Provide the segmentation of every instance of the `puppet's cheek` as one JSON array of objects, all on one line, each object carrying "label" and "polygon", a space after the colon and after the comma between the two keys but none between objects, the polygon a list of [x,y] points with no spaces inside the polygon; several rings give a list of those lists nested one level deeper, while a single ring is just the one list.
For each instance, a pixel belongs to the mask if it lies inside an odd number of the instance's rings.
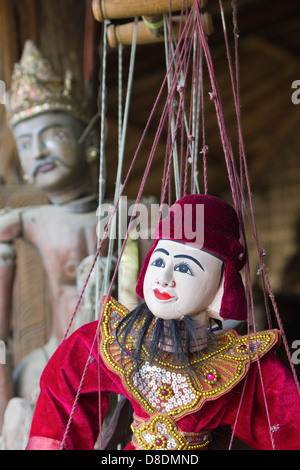
[{"label": "puppet's cheek", "polygon": [[161,299],[156,296],[152,287],[144,290],[144,298],[147,305],[150,310],[156,318],[161,318],[165,320],[178,319],[183,315],[178,312],[177,302],[178,304],[178,298],[175,296],[170,299]]}]

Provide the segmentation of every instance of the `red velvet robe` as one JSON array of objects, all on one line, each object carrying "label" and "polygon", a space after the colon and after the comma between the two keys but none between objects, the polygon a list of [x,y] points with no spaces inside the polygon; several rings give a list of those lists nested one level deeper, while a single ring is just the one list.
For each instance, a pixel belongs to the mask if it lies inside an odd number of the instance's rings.
[{"label": "red velvet robe", "polygon": [[[245,360],[247,337],[239,337],[231,331],[220,337],[220,351],[212,357],[208,356],[207,364],[214,367],[214,374],[219,375],[220,389],[217,384],[210,385],[208,379],[203,382],[203,393],[187,409],[174,405],[170,413],[180,432],[187,433],[197,433],[204,430],[213,430],[224,425],[235,426],[235,435],[253,449],[267,450],[275,447],[278,450],[300,450],[300,405],[299,394],[291,374],[279,361],[272,350],[276,345],[279,333],[272,331],[264,333],[259,360]],[[102,322],[100,354],[98,346],[97,321],[83,326],[61,345],[50,360],[41,378],[41,390],[33,420],[27,449],[60,449],[64,439],[64,449],[93,450],[99,431],[99,401],[101,405],[101,420],[103,420],[108,408],[108,397],[110,392],[126,396],[131,401],[136,417],[147,423],[152,414],[157,414],[157,409],[152,409],[146,394],[136,388],[126,370],[120,367],[117,345],[112,339],[116,320],[126,312],[113,300],[106,308]],[[79,398],[69,427],[68,422],[79,386],[81,386]],[[229,369],[236,366],[227,377],[224,371],[224,364]],[[236,417],[243,391],[244,394],[237,422]],[[207,378],[212,379],[211,369],[207,368]],[[134,444],[130,443],[126,449],[135,449]],[[260,377],[263,378],[265,397],[264,396]],[[265,398],[267,402],[268,416],[266,411]],[[100,400],[98,392],[99,387],[101,391]],[[81,376],[85,370],[84,381]]]}]

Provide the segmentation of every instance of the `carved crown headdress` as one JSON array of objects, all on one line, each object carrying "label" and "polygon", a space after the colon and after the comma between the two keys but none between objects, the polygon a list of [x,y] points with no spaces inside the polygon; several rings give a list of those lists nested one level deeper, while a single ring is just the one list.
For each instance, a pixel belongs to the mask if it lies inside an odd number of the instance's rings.
[{"label": "carved crown headdress", "polygon": [[78,95],[76,100],[71,74],[68,70],[63,81],[54,71],[49,61],[44,58],[32,40],[27,40],[24,49],[20,62],[15,65],[11,83],[11,88],[7,97],[7,109],[9,122],[12,127],[21,121],[36,115],[51,111],[62,111],[68,113],[84,122],[88,122],[89,118],[87,109]]}]

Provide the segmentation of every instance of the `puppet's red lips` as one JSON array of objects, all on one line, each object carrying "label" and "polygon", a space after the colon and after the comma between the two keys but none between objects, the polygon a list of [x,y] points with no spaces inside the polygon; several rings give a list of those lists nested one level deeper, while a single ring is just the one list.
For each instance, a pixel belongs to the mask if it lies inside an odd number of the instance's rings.
[{"label": "puppet's red lips", "polygon": [[157,299],[162,300],[169,300],[175,298],[171,296],[166,292],[161,292],[157,289],[154,290],[154,295],[155,295]]}]

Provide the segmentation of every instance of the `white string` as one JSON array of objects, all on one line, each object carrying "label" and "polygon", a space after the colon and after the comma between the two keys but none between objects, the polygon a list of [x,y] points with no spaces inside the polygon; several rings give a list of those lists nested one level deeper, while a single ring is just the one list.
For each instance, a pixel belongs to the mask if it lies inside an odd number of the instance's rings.
[{"label": "white string", "polygon": [[137,27],[138,25],[138,16],[135,19],[135,24],[133,34],[132,45],[131,50],[130,65],[129,69],[127,91],[125,105],[123,122],[122,131],[122,135],[119,137],[120,141],[117,176],[116,181],[116,188],[115,192],[114,205],[116,205],[121,189],[121,179],[123,167],[123,163],[124,157],[126,136],[128,124],[128,119],[132,87],[134,70],[136,50]]},{"label": "white string", "polygon": [[120,42],[118,46],[118,139],[119,137],[118,144],[118,154],[120,155],[121,150],[122,122],[122,116],[123,88],[123,44]]},{"label": "white string", "polygon": [[[105,144],[105,120],[106,98],[106,78],[107,56],[107,31],[108,21],[104,21],[103,40],[102,70],[102,83],[101,96],[101,117],[100,140],[100,158],[99,181],[99,204],[98,211],[100,206],[103,202],[104,194],[103,190],[105,181],[104,178]],[[100,287],[100,282],[101,278],[100,273],[100,253],[96,263],[96,277],[95,310],[95,319],[99,322],[99,316],[100,302],[102,298],[102,293]],[[99,426],[99,449],[102,450],[102,431],[101,425],[102,421],[101,408],[101,393],[100,395],[101,385],[100,361],[98,361],[98,387],[99,392],[98,399],[99,408],[98,412]],[[97,233],[98,247],[101,242],[101,234]],[[98,218],[98,222],[100,222],[100,216],[99,212],[97,214]]]},{"label": "white string", "polygon": [[[101,114],[100,137],[100,157],[99,180],[99,207],[103,203],[104,193],[104,185],[105,181],[104,174],[105,150],[105,119],[106,97],[106,77],[107,55],[107,31],[108,21],[104,21],[103,42],[102,69],[102,75],[101,104]],[[101,292],[100,283],[101,278],[103,278],[100,274],[101,269],[100,264],[100,254],[97,259],[96,266],[96,286],[95,313],[95,319],[98,319],[100,303],[102,296],[100,293]],[[101,239],[101,235],[97,233],[97,241],[99,246]],[[98,222],[100,222],[100,213],[97,214]]]},{"label": "white string", "polygon": [[[133,33],[131,52],[130,63],[128,77],[127,91],[125,103],[124,116],[123,119],[122,106],[122,91],[123,85],[122,81],[123,65],[123,45],[119,44],[118,78],[118,133],[118,140],[119,144],[118,153],[118,167],[115,192],[114,204],[115,206],[122,190],[122,181],[121,179],[122,175],[126,138],[127,132],[129,111],[133,80],[135,62],[136,52],[136,41],[137,35],[138,17],[136,17]],[[120,255],[122,244],[121,240],[122,238],[120,218],[121,215],[119,207],[118,242],[118,257]],[[121,269],[118,272],[118,297],[120,300],[121,294]]]},{"label": "white string", "polygon": [[[135,19],[135,25],[133,34],[128,81],[124,114],[122,127],[121,125],[121,113],[119,116],[119,125],[122,132],[119,138],[118,166],[115,186],[114,205],[115,208],[122,189],[122,176],[125,147],[127,129],[131,94],[132,88],[136,51],[136,40],[137,34],[138,16]],[[110,275],[112,268],[114,245],[114,235],[117,231],[117,217],[113,217],[110,228],[110,232],[113,236],[109,237],[109,242],[104,279],[101,291],[101,300],[103,296],[108,294],[110,283]],[[118,250],[120,250],[120,243],[118,243]],[[119,91],[119,99],[120,97],[120,89]],[[121,105],[119,102],[119,110]]]},{"label": "white string", "polygon": [[[121,152],[122,138],[122,118],[123,112],[122,108],[123,100],[123,45],[120,41],[118,48],[118,155],[120,156]],[[120,218],[121,212],[119,209],[118,232],[118,254],[120,254],[122,245],[121,238],[121,232],[120,234],[121,226]],[[121,300],[121,268],[118,271],[118,299]]]},{"label": "white string", "polygon": [[106,79],[107,57],[107,31],[108,21],[104,21],[103,44],[102,69],[102,74],[101,105],[101,116],[100,139],[100,158],[99,181],[99,204],[103,203],[104,192],[105,176],[104,178],[105,155],[105,119],[106,97]]}]

